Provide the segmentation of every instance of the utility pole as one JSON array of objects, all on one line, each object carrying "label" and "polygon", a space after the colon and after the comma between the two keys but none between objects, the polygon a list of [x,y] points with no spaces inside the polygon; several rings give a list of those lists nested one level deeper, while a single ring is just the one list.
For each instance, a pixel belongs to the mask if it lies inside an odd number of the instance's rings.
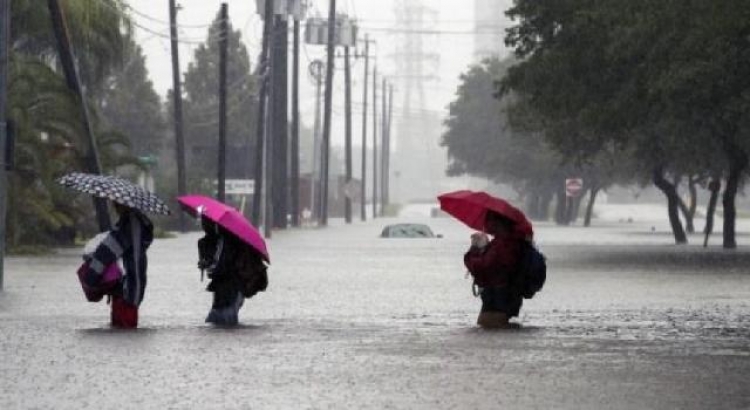
[{"label": "utility pole", "polygon": [[373,76],[373,166],[372,171],[373,175],[372,200],[372,211],[373,219],[377,218],[377,206],[378,202],[377,197],[378,192],[377,188],[378,184],[378,146],[377,142],[378,134],[378,99],[377,95],[378,83],[378,77],[377,66],[375,66]]},{"label": "utility pole", "polygon": [[227,108],[226,104],[227,94],[227,63],[228,33],[227,24],[228,16],[227,3],[222,3],[220,11],[220,33],[219,46],[220,51],[219,66],[219,133],[218,166],[218,193],[217,197],[220,202],[226,202],[225,193],[226,167],[226,144],[227,122]]},{"label": "utility pole", "polygon": [[0,167],[0,292],[4,287],[4,269],[6,225],[7,181],[6,169],[8,157],[6,154],[8,149],[7,126],[7,112],[8,78],[9,56],[11,12],[11,0],[0,0],[0,161],[3,163]]},{"label": "utility pole", "polygon": [[388,135],[387,125],[388,119],[388,110],[387,106],[388,98],[388,84],[387,79],[383,78],[382,83],[382,87],[381,132],[382,137],[381,142],[381,169],[380,198],[381,202],[380,211],[380,216],[385,216],[386,198],[386,186],[387,170],[386,165],[388,153],[387,151]]},{"label": "utility pole", "polygon": [[[173,87],[174,123],[174,127],[176,143],[176,159],[178,184],[178,196],[184,196],[187,191],[186,184],[185,161],[185,147],[183,129],[183,115],[182,96],[179,60],[177,18],[177,12],[175,0],[169,0],[170,28],[171,49],[172,61]],[[186,220],[184,212],[179,212],[179,224],[181,232],[186,232]]]},{"label": "utility pole", "polygon": [[332,115],[333,83],[335,57],[334,52],[336,28],[336,0],[330,0],[329,6],[328,29],[326,80],[325,101],[323,133],[323,150],[322,167],[323,179],[321,221],[321,226],[327,226],[328,220],[328,192],[330,143]]},{"label": "utility pole", "polygon": [[[350,188],[352,181],[352,102],[351,87],[352,89],[351,78],[350,47],[344,47],[345,69],[345,169],[346,186]],[[351,190],[345,191],[345,220],[347,224],[352,224],[352,205]]]},{"label": "utility pole", "polygon": [[269,65],[269,45],[273,31],[273,0],[265,0],[264,21],[264,27],[262,39],[262,47],[259,62],[258,74],[261,79],[261,85],[258,103],[258,114],[256,128],[256,135],[254,183],[252,222],[256,227],[260,227],[263,204],[264,174],[264,166],[265,140],[267,124],[266,121],[267,115],[268,89],[270,72]]},{"label": "utility pole", "polygon": [[384,148],[385,156],[386,154],[385,169],[385,173],[384,171],[385,179],[384,190],[382,194],[383,198],[385,198],[384,202],[386,205],[390,205],[390,175],[391,153],[393,114],[393,108],[394,86],[393,84],[389,84],[389,89],[387,123],[386,136],[387,134],[387,142]]},{"label": "utility pole", "polygon": [[274,214],[273,227],[279,229],[286,229],[288,225],[287,217],[288,211],[289,188],[288,153],[289,146],[288,85],[288,17],[284,15],[276,15],[276,32],[273,53],[274,68],[273,99],[274,107],[272,121],[274,121],[273,148],[272,155],[273,181],[271,189]]},{"label": "utility pole", "polygon": [[368,105],[369,95],[368,91],[369,79],[369,62],[370,58],[369,51],[369,43],[370,45],[369,35],[366,35],[365,40],[365,48],[364,53],[365,63],[364,72],[363,111],[362,134],[361,183],[360,201],[361,221],[367,221],[366,200],[366,191],[367,161],[367,144],[368,116]]},{"label": "utility pole", "polygon": [[[102,170],[95,137],[85,96],[76,67],[64,16],[58,0],[47,0],[53,29],[57,42],[60,61],[66,80],[67,85],[77,98],[81,106],[82,121],[88,140],[88,149],[86,160],[89,172],[96,174],[101,174]],[[100,231],[106,231],[112,227],[106,200],[101,198],[93,198]]]},{"label": "utility pole", "polygon": [[[280,89],[278,85],[278,76],[282,75],[286,78],[286,71],[280,73],[278,69],[278,60],[279,54],[276,48],[283,47],[286,51],[286,44],[280,44],[282,26],[279,23],[282,17],[271,14],[270,18],[273,22],[273,28],[269,45],[269,83],[270,87],[268,104],[266,116],[266,131],[265,164],[266,176],[264,222],[264,235],[267,239],[272,237],[272,231],[275,224],[274,213],[274,191],[281,188],[274,183],[275,174],[276,128],[280,124],[276,121],[277,111],[280,107],[278,103]],[[283,30],[286,31],[285,25]]]},{"label": "utility pole", "polygon": [[309,72],[315,83],[316,88],[315,115],[313,130],[313,166],[311,178],[311,208],[314,220],[319,221],[322,214],[321,210],[322,206],[322,184],[321,180],[322,170],[321,166],[322,146],[321,115],[323,74],[324,66],[323,62],[319,60],[314,60],[309,67]]},{"label": "utility pole", "polygon": [[299,168],[300,154],[300,143],[299,139],[300,123],[299,99],[300,63],[300,20],[295,17],[293,24],[293,51],[292,84],[292,118],[291,125],[292,129],[291,154],[291,201],[292,227],[300,227],[300,204],[299,200],[300,190],[300,172]]}]

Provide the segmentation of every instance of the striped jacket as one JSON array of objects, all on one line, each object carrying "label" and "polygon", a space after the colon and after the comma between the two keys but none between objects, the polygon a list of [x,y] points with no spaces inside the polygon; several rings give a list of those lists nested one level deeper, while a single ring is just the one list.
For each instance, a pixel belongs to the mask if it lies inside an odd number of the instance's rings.
[{"label": "striped jacket", "polygon": [[139,306],[143,299],[147,281],[146,271],[148,266],[146,252],[153,240],[153,226],[150,220],[140,212],[135,210],[130,210],[121,216],[115,227],[106,237],[96,249],[89,263],[90,275],[100,278],[106,267],[122,258],[125,274],[122,287],[123,298],[129,303],[135,306]]}]

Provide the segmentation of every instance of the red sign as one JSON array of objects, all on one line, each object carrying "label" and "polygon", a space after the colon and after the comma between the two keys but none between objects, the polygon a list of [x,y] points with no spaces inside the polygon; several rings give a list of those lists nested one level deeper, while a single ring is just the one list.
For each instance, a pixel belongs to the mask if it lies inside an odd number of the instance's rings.
[{"label": "red sign", "polygon": [[569,197],[577,197],[581,194],[583,187],[583,178],[569,178],[571,179],[566,179],[565,183],[566,191],[566,195]]}]

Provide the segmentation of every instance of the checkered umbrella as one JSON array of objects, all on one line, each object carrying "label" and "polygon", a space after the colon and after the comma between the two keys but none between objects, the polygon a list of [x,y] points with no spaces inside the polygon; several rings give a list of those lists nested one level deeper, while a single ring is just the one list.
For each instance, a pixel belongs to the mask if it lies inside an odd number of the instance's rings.
[{"label": "checkered umbrella", "polygon": [[57,181],[63,186],[101,198],[107,199],[125,206],[145,212],[166,215],[170,214],[170,210],[166,204],[154,194],[124,179],[112,176],[80,173],[71,173],[62,177]]}]

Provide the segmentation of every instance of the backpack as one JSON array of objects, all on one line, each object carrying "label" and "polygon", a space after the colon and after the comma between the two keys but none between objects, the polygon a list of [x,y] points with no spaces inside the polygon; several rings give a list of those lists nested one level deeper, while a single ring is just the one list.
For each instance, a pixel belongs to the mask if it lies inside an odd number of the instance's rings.
[{"label": "backpack", "polygon": [[531,241],[522,241],[522,255],[518,275],[518,290],[520,295],[525,299],[530,299],[543,288],[546,280],[546,258]]},{"label": "backpack", "polygon": [[245,298],[249,298],[261,291],[265,291],[268,285],[267,268],[257,251],[250,249],[246,246],[242,246],[237,253],[235,260],[236,262],[235,268],[241,285],[241,291]]},{"label": "backpack", "polygon": [[92,275],[90,267],[90,260],[82,264],[77,271],[77,275],[87,301],[92,302],[99,302],[107,295],[111,295],[118,290],[123,276],[123,272],[117,263],[113,263],[106,268],[96,284],[92,284]]}]

